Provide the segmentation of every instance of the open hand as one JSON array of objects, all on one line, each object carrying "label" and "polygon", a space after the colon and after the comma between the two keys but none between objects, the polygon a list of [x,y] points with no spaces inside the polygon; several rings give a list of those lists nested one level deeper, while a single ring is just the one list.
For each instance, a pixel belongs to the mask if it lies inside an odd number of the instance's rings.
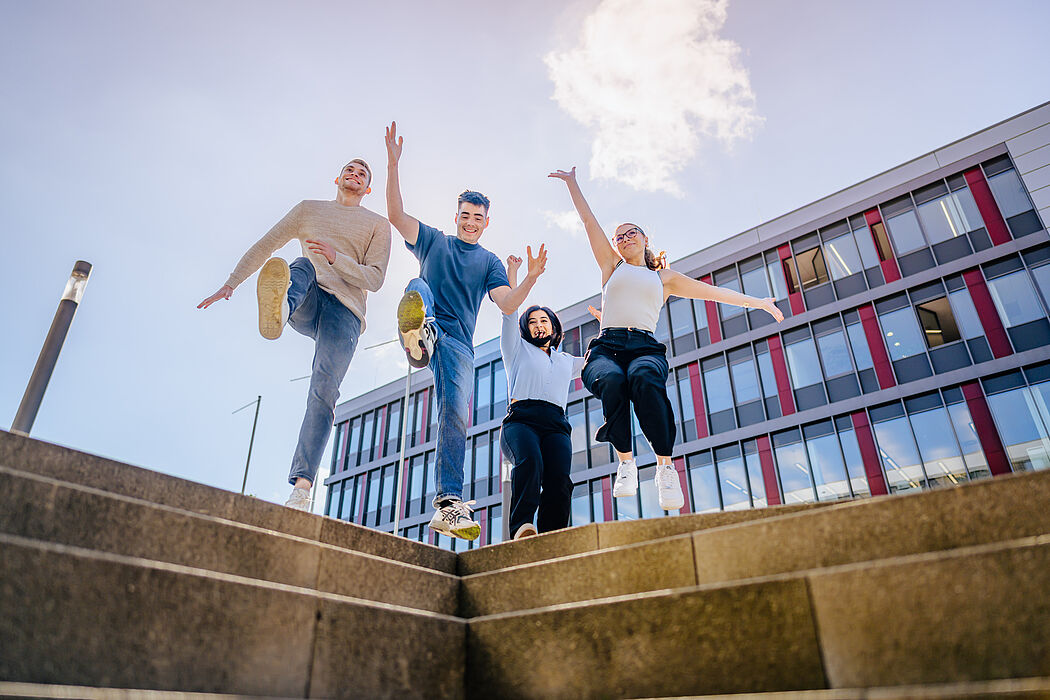
[{"label": "open hand", "polygon": [[199,309],[206,309],[212,304],[219,300],[228,300],[231,296],[233,292],[233,288],[227,285],[223,285],[218,291],[201,302],[197,307]]},{"label": "open hand", "polygon": [[397,165],[403,149],[403,137],[398,137],[396,133],[396,121],[392,121],[391,126],[386,128],[385,140],[388,156],[388,164],[393,165]]},{"label": "open hand", "polygon": [[775,304],[775,300],[773,297],[769,297],[762,300],[758,308],[764,310],[774,317],[778,324],[783,321],[784,316],[780,309]]},{"label": "open hand", "polygon": [[306,241],[308,249],[312,252],[317,253],[325,257],[330,265],[335,264],[337,251],[331,245],[324,241],[307,239]]},{"label": "open hand", "polygon": [[535,280],[545,271],[545,267],[547,260],[547,255],[545,249],[545,244],[541,244],[536,256],[533,258],[531,246],[527,246],[528,266],[528,271],[527,276]]},{"label": "open hand", "polygon": [[575,166],[569,171],[557,170],[549,174],[548,177],[562,180],[568,184],[576,181],[576,169]]},{"label": "open hand", "polygon": [[602,314],[600,310],[596,309],[593,305],[588,305],[588,311],[593,316],[600,322],[602,317]]}]

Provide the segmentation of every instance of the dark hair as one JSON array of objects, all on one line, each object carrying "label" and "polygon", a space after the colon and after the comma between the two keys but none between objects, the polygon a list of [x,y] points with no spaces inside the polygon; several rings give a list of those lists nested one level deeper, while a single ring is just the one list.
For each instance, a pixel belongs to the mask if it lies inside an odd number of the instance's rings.
[{"label": "dark hair", "polygon": [[544,339],[538,342],[529,331],[528,325],[531,314],[537,311],[542,311],[546,313],[550,319],[552,328],[552,333],[550,337],[550,346],[551,350],[557,349],[561,344],[563,337],[562,327],[559,318],[550,308],[537,305],[532,305],[526,309],[524,313],[519,317],[519,327],[522,338],[528,342],[538,347],[542,347],[545,343]]},{"label": "dark hair", "polygon": [[486,214],[489,211],[490,201],[485,195],[475,191],[466,190],[458,196],[458,207],[465,203],[470,203],[475,205],[484,207]]},{"label": "dark hair", "polygon": [[[372,177],[372,172],[370,167],[367,162],[360,158],[355,158],[350,160],[346,165],[353,163],[359,164],[364,167],[368,174],[368,181],[367,185],[370,185]],[[344,165],[344,170],[346,167]]]}]

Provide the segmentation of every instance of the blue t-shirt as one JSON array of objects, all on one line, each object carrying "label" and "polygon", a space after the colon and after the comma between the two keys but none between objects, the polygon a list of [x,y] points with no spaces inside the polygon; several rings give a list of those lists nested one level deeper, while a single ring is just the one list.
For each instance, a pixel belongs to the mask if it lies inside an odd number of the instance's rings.
[{"label": "blue t-shirt", "polygon": [[485,294],[498,287],[510,285],[504,265],[497,256],[478,244],[470,244],[420,222],[416,244],[405,244],[420,262],[420,277],[429,285],[434,297],[434,315],[439,328],[473,349],[473,338],[478,310]]}]

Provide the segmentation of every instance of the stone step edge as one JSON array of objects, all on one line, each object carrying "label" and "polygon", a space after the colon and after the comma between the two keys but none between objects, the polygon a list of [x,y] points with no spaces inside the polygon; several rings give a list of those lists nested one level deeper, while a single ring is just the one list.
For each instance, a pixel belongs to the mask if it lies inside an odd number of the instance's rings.
[{"label": "stone step edge", "polygon": [[[0,681],[0,698],[55,698],[85,700],[232,700],[258,697],[253,696],[196,692],[139,689],[27,683],[21,682]],[[282,700],[281,696],[268,696],[269,700]]]},{"label": "stone step edge", "polygon": [[[64,555],[148,569],[254,587],[302,595],[312,598],[430,618],[448,622],[465,622],[465,618],[425,610],[365,599],[286,584],[261,580],[242,576],[131,556],[95,551],[73,546],[41,541],[0,532],[0,546],[9,545]],[[14,577],[19,572],[11,572]]]},{"label": "stone step edge", "polygon": [[[471,574],[460,575],[464,580],[506,572],[553,564],[563,561],[599,555],[608,552],[620,551],[632,548],[641,548],[655,544],[702,534],[718,532],[735,528],[763,527],[790,519],[796,519],[818,517],[832,509],[847,509],[867,507],[875,507],[892,499],[911,498],[929,495],[931,491],[903,494],[893,494],[858,500],[843,501],[838,503],[830,503],[825,507],[776,514],[766,517],[667,536],[650,539],[630,544],[602,547],[600,541],[600,529],[597,549],[523,563]],[[985,479],[960,486],[944,487],[936,492],[948,489],[956,489],[972,485],[991,485],[995,482],[991,479]],[[1043,478],[1050,479],[1050,471],[1046,472],[1028,472],[1004,477],[1047,475]],[[580,527],[590,527],[593,523]]]},{"label": "stone step edge", "polygon": [[985,681],[954,682],[933,684],[809,690],[671,697],[638,699],[643,700],[901,700],[905,698],[928,699],[933,700],[974,697],[1032,697],[1031,693],[1039,693],[1039,697],[1050,697],[1050,676],[1000,679]]},{"label": "stone step edge", "polygon": [[393,559],[316,540],[211,515],[203,514],[120,494],[15,469],[0,465],[0,475],[31,480],[89,494],[96,497],[130,503],[140,507],[162,511],[213,523],[219,526],[247,530],[278,539],[287,540],[324,549],[345,553],[400,566],[426,574],[433,574],[448,578],[460,579],[458,575],[397,559]]},{"label": "stone step edge", "polygon": [[489,621],[558,611],[602,606],[635,600],[663,597],[746,586],[771,582],[796,580],[825,575],[832,575],[867,569],[910,565],[924,561],[934,562],[980,555],[1006,549],[1020,549],[1050,544],[1050,533],[991,543],[972,545],[935,552],[926,552],[825,567],[711,583],[603,597],[490,614],[466,619],[468,623]]}]

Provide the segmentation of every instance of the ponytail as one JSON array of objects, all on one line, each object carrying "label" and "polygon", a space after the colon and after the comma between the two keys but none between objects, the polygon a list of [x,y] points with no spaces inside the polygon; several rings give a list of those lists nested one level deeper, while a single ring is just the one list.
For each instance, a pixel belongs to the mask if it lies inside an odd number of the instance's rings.
[{"label": "ponytail", "polygon": [[662,251],[656,256],[649,247],[646,247],[644,254],[644,261],[647,268],[656,271],[667,267],[666,255],[666,251]]}]

